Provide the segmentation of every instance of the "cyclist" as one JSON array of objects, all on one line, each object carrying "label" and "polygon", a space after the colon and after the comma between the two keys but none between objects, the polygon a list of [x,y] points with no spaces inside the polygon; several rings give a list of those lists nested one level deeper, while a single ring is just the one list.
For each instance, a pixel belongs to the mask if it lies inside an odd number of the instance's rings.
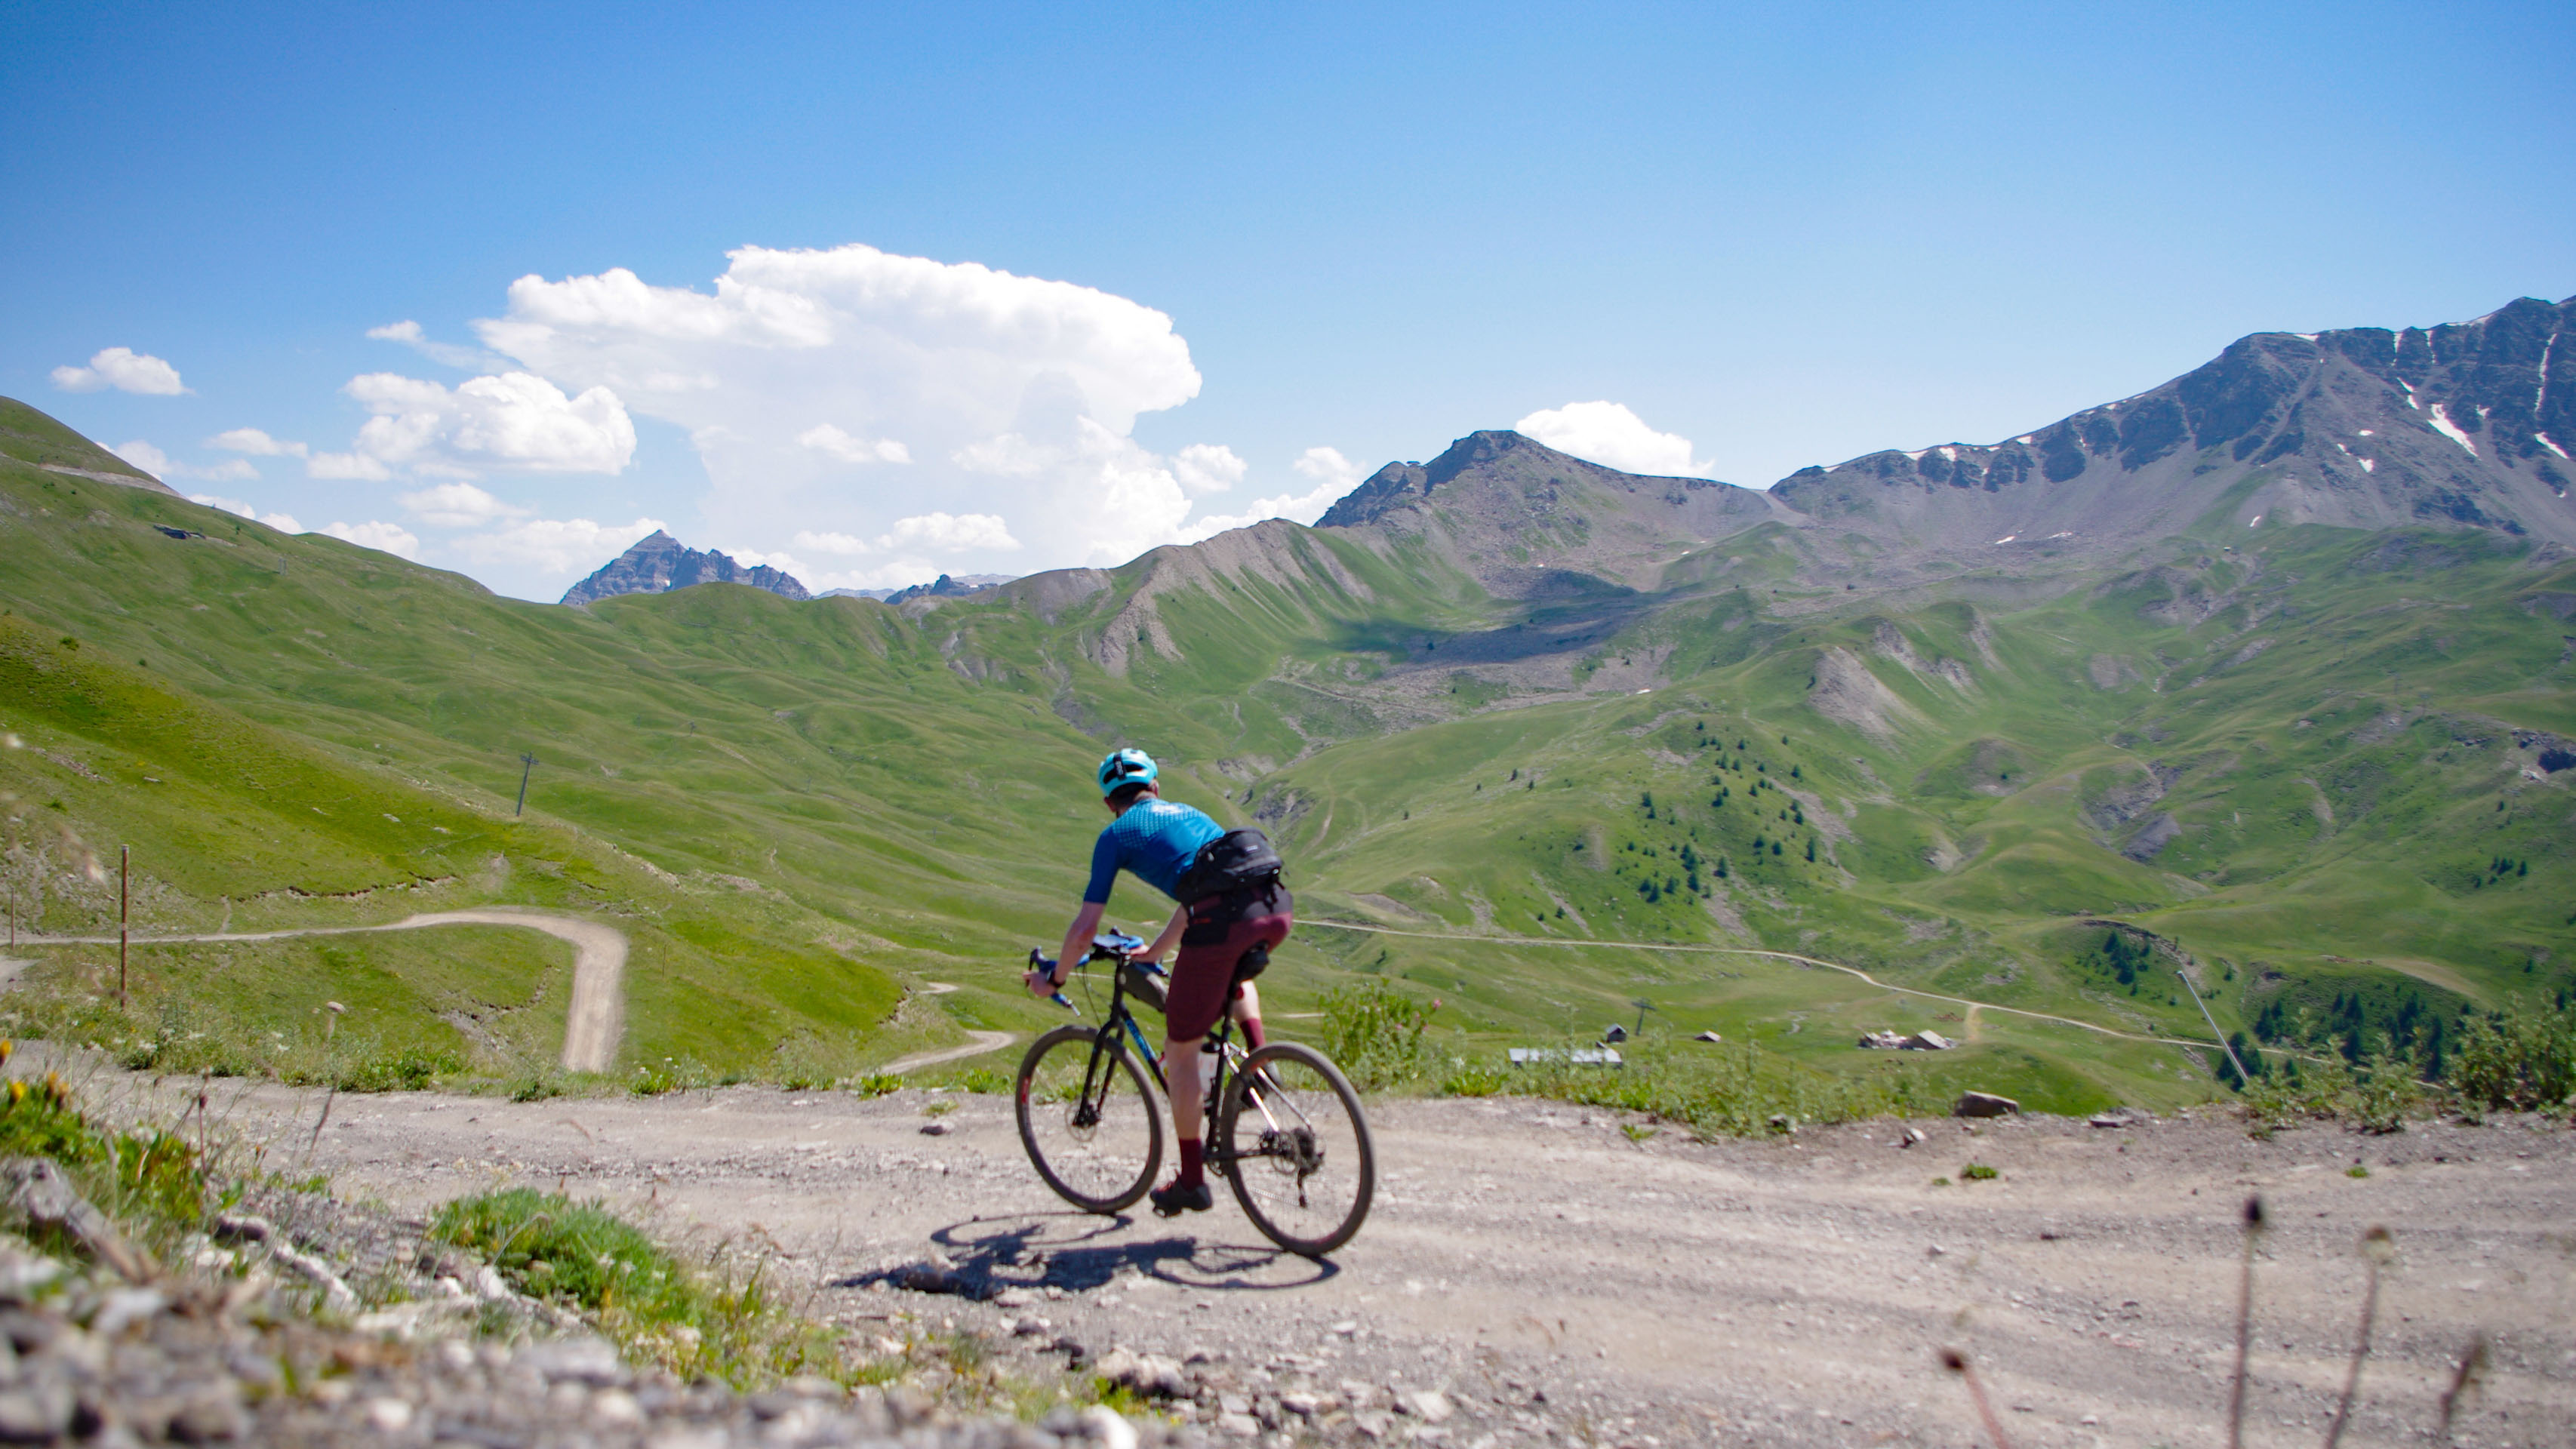
[{"label": "cyclist", "polygon": [[[1122,747],[1105,757],[1096,773],[1104,803],[1115,818],[1095,842],[1089,882],[1054,967],[1033,969],[1024,979],[1033,994],[1046,997],[1062,986],[1062,974],[1088,955],[1118,872],[1123,868],[1179,903],[1168,924],[1134,960],[1150,964],[1178,946],[1167,994],[1163,1065],[1180,1153],[1175,1180],[1149,1194],[1161,1216],[1210,1209],[1213,1200],[1203,1172],[1201,1041],[1227,1011],[1238,961],[1282,943],[1293,925],[1293,899],[1276,881],[1276,861],[1264,840],[1257,847],[1270,866],[1266,877],[1246,886],[1208,890],[1210,850],[1231,833],[1194,807],[1160,798],[1157,764],[1142,750]],[[1252,1050],[1265,1044],[1257,989],[1244,980],[1230,1004]]]}]

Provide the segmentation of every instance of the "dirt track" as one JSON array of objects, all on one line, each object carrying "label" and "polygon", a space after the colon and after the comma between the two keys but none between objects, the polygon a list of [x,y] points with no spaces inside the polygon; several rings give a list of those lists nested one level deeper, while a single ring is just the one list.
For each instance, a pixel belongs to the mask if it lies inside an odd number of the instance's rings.
[{"label": "dirt track", "polygon": [[[2316,1443],[2339,1391],[2363,1286],[2356,1235],[2384,1223],[2400,1243],[2349,1444],[2420,1443],[2455,1360],[2477,1331],[2492,1340],[2485,1385],[2464,1411],[2462,1443],[2565,1445],[2576,1432],[2576,1136],[2558,1125],[2425,1126],[2385,1139],[2314,1127],[2255,1143],[2232,1121],[2173,1122],[2112,1131],[2054,1119],[1926,1126],[1931,1140],[1900,1150],[1888,1122],[1810,1132],[1794,1142],[1633,1141],[1613,1114],[1524,1100],[1387,1102],[1376,1109],[1384,1179],[1376,1212],[1355,1244],[1325,1267],[1273,1255],[1223,1196],[1215,1213],[1176,1222],[1075,1216],[1046,1194],[1023,1159],[1004,1098],[879,1098],[743,1088],[681,1096],[513,1103],[432,1095],[340,1098],[317,1154],[340,1188],[420,1207],[501,1178],[594,1194],[778,1244],[830,1314],[995,1327],[1029,1315],[1095,1351],[1218,1352],[1254,1386],[1446,1388],[1462,1408],[1443,1430],[1450,1442],[1969,1444],[1975,1430],[1960,1387],[1933,1366],[1937,1346],[1959,1344],[1983,1367],[2016,1445],[2222,1443],[2243,1199],[2259,1189],[2274,1223],[2263,1242],[2248,1443]],[[320,1099],[262,1087],[237,1103],[234,1119],[300,1151]],[[886,1273],[936,1256],[1010,1306],[892,1288]],[[1938,1187],[1971,1160],[2001,1169],[1997,1181]],[[945,1136],[922,1133],[933,1101],[955,1101]]]},{"label": "dirt track", "polygon": [[[452,924],[485,924],[532,929],[568,942],[575,948],[575,964],[561,1063],[568,1070],[602,1072],[612,1064],[622,1027],[623,1007],[622,975],[629,944],[620,930],[583,918],[530,910],[487,908],[416,914],[394,923],[360,926],[295,928],[256,932],[225,932],[131,937],[133,944],[260,941],[315,935],[353,934],[415,929]],[[22,944],[31,947],[60,944],[114,944],[116,936],[29,937]],[[27,961],[0,962],[0,989],[6,989]]]}]

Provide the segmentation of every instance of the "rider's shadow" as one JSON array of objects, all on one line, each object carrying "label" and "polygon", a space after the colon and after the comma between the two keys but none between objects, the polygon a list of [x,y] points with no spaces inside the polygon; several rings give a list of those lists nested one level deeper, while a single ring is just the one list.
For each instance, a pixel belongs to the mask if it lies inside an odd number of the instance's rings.
[{"label": "rider's shadow", "polygon": [[[892,1287],[986,1299],[1010,1289],[1083,1293],[1111,1286],[1123,1272],[1200,1291],[1278,1291],[1309,1286],[1338,1275],[1337,1265],[1286,1255],[1275,1248],[1203,1243],[1180,1236],[1143,1241],[1099,1241],[1134,1222],[1123,1215],[1105,1220],[1088,1214],[1033,1214],[1022,1217],[954,1223],[930,1234],[948,1262],[905,1264],[835,1280],[833,1288],[866,1288],[880,1282]],[[1270,1270],[1294,1264],[1290,1276],[1274,1276]]]}]

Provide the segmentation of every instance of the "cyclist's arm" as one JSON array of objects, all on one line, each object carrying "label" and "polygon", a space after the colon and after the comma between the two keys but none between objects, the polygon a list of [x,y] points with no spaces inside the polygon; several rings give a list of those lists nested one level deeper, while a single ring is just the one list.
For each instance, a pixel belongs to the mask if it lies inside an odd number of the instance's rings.
[{"label": "cyclist's arm", "polygon": [[1085,902],[1069,927],[1057,960],[1059,973],[1069,973],[1089,956],[1094,938],[1105,910],[1105,902]]},{"label": "cyclist's arm", "polygon": [[1187,905],[1177,906],[1168,924],[1146,949],[1130,959],[1148,964],[1161,960],[1177,942],[1188,924],[1189,912]]}]

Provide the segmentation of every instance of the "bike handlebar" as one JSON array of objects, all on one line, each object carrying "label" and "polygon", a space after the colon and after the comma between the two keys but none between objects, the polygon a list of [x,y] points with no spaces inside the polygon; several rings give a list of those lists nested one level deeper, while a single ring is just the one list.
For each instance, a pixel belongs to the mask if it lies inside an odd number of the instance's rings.
[{"label": "bike handlebar", "polygon": [[[1134,953],[1143,949],[1148,943],[1142,938],[1115,931],[1095,938],[1091,950],[1081,964],[1104,960],[1125,964]],[[1058,963],[1054,960],[1042,957],[1034,946],[1029,952],[1028,961],[1032,968],[1047,971],[1051,976]],[[1079,1010],[1059,989],[1048,999],[1068,1010]],[[1146,969],[1160,971],[1158,966],[1150,966]]]}]

